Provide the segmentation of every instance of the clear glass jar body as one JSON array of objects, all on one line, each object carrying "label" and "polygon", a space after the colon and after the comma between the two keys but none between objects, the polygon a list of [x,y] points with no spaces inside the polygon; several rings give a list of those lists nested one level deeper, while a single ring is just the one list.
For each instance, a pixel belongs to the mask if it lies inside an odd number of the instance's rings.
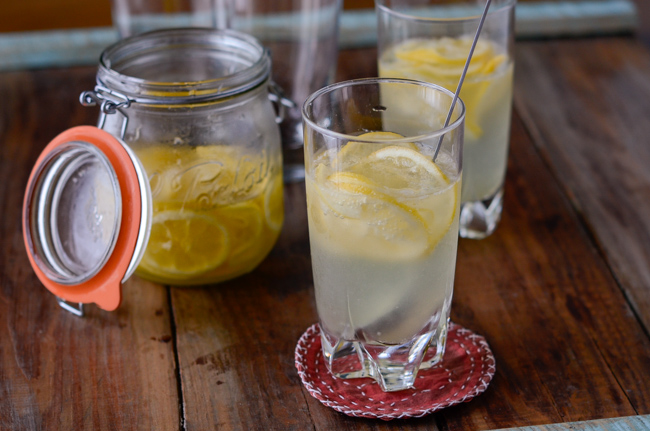
[{"label": "clear glass jar body", "polygon": [[283,222],[282,167],[280,137],[274,109],[268,97],[270,65],[267,52],[251,37],[235,32],[204,29],[180,29],[153,32],[122,41],[103,53],[97,79],[99,89],[118,102],[122,96],[129,101],[112,114],[103,114],[99,124],[107,131],[122,138],[135,152],[148,175],[153,199],[153,215],[149,241],[136,274],[157,282],[179,285],[206,284],[227,280],[251,271],[263,260],[276,242]]}]

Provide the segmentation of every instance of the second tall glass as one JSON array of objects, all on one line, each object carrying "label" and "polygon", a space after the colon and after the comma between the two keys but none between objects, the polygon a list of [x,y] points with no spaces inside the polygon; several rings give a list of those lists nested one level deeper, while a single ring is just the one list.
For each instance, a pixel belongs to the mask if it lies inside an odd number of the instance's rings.
[{"label": "second tall glass", "polygon": [[[503,204],[503,187],[505,176],[510,130],[513,78],[513,37],[515,0],[493,0],[470,65],[460,95],[466,106],[466,127],[463,165],[464,169],[461,205],[460,236],[479,239],[491,235],[500,220]],[[455,91],[485,4],[485,0],[460,1],[444,0],[376,0],[378,23],[379,76],[383,77],[406,78],[434,83]]]}]

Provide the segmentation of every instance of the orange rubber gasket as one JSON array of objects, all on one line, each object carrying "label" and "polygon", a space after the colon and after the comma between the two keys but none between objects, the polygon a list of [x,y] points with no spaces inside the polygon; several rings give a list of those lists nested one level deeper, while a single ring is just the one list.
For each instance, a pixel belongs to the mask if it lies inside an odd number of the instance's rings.
[{"label": "orange rubber gasket", "polygon": [[[128,152],[116,138],[104,130],[91,126],[79,126],[67,130],[57,136],[48,144],[39,157],[30,175],[27,191],[34,181],[41,165],[49,154],[58,147],[67,143],[76,141],[86,142],[95,146],[106,155],[116,174],[120,188],[122,203],[122,215],[119,233],[113,252],[105,264],[95,276],[86,282],[74,285],[66,285],[54,282],[39,268],[31,251],[33,249],[28,227],[23,220],[23,235],[30,262],[38,278],[48,290],[58,297],[70,302],[83,303],[94,303],[102,309],[109,311],[115,310],[121,303],[121,285],[134,253],[137,242],[142,212],[141,190],[139,186],[137,173]],[[23,215],[28,213],[30,204],[27,192],[23,204]]]}]

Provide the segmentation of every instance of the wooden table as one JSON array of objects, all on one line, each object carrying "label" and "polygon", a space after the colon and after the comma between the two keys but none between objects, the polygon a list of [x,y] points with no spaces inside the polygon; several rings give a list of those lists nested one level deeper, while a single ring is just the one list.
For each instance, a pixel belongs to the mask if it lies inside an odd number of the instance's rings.
[{"label": "wooden table", "polygon": [[[316,320],[305,209],[304,184],[293,184],[286,188],[286,224],[277,246],[256,271],[231,282],[203,288],[178,288],[163,286],[132,277],[124,286],[125,300],[116,312],[105,312],[91,306],[83,319],[62,310],[33,274],[24,251],[20,210],[27,176],[41,149],[59,132],[74,125],[94,124],[98,112],[78,105],[77,94],[93,87],[95,67],[19,71],[0,74],[0,429],[184,430],[230,429],[243,430],[382,430],[480,430],[616,418],[636,430],[650,427],[650,350],[650,51],[647,1],[638,0],[642,26],[637,36],[517,42],[513,125],[503,218],[496,233],[483,241],[460,240],[452,319],[486,337],[495,355],[498,369],[488,391],[471,401],[420,419],[386,422],[346,417],[318,403],[302,386],[294,365],[294,347],[302,332]],[[342,51],[338,79],[376,75],[374,49]],[[610,426],[608,421],[583,426]]]}]

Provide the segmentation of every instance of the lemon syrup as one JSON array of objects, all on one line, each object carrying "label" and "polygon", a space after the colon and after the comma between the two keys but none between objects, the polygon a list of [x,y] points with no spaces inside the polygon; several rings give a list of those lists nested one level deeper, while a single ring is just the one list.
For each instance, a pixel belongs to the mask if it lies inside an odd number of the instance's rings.
[{"label": "lemon syrup", "polygon": [[281,164],[264,153],[250,155],[233,146],[185,146],[173,148],[153,145],[140,147],[136,152],[149,176],[154,205],[150,239],[144,255],[135,273],[150,280],[178,285],[201,284],[224,281],[251,271],[265,258],[277,240],[283,221],[283,201]]}]

